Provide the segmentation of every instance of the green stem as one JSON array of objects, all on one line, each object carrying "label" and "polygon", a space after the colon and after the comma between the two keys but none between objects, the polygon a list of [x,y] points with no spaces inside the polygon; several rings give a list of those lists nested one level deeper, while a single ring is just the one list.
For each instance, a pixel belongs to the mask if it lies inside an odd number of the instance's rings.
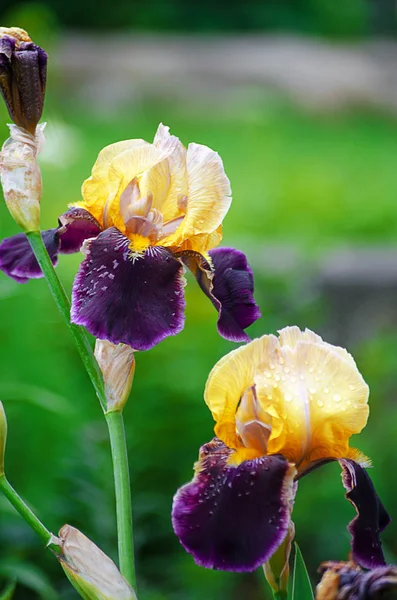
[{"label": "green stem", "polygon": [[39,231],[26,232],[26,234],[36,258],[51,290],[52,295],[59,310],[74,339],[78,351],[85,367],[94,387],[104,412],[106,409],[106,399],[102,374],[93,353],[86,331],[82,328],[71,323],[70,320],[70,302],[53,266]]},{"label": "green stem", "polygon": [[105,414],[109,432],[112,452],[115,487],[117,519],[118,545],[120,568],[121,573],[131,586],[136,590],[136,581],[134,557],[132,513],[131,496],[128,463],[127,449],[125,436],[123,416],[121,411],[113,411]]},{"label": "green stem", "polygon": [[49,286],[57,306],[65,321],[74,339],[78,350],[104,411],[109,431],[114,473],[120,571],[127,581],[135,588],[136,584],[134,557],[131,499],[127,449],[125,436],[122,412],[106,412],[107,403],[102,374],[93,353],[85,329],[70,323],[70,302],[52,264],[40,233],[36,231],[26,233],[31,246]]},{"label": "green stem", "polygon": [[273,591],[273,599],[276,600],[287,600],[288,597],[288,593],[285,591]]},{"label": "green stem", "polygon": [[0,475],[0,489],[12,505],[29,526],[35,531],[45,545],[55,552],[60,553],[60,549],[56,541],[57,538],[46,528],[22,499],[8,481],[5,475]]}]

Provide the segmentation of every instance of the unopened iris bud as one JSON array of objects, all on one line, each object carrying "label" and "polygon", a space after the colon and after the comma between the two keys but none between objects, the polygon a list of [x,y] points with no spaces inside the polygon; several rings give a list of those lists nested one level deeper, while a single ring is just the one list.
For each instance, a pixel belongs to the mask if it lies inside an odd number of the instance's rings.
[{"label": "unopened iris bud", "polygon": [[131,389],[135,368],[134,350],[131,347],[124,344],[120,344],[116,345],[106,340],[101,340],[97,339],[95,347],[95,356],[103,375],[105,386],[105,392],[107,400],[107,407],[108,411],[117,411],[122,409],[127,401]]},{"label": "unopened iris bud", "polygon": [[58,558],[65,573],[71,583],[84,600],[136,600],[136,596],[133,590],[120,573],[114,562],[106,555],[90,540],[78,530],[66,524],[59,532],[62,553]]},{"label": "unopened iris bud", "polygon": [[10,116],[15,124],[34,135],[38,123],[42,114],[45,94],[46,82],[47,55],[43,49],[33,43],[26,31],[19,28],[10,28],[0,27],[0,89]]},{"label": "unopened iris bud", "polygon": [[0,173],[4,196],[9,211],[14,219],[25,232],[40,230],[40,202],[42,191],[42,184],[40,168],[37,162],[37,157],[44,143],[44,136],[43,131],[46,124],[41,124],[37,127],[34,135],[16,125],[9,125],[10,131],[10,137],[4,144],[0,153]]},{"label": "unopened iris bud", "polygon": [[356,563],[352,562],[327,562],[322,564],[319,570],[323,573],[322,578],[316,589],[316,600],[395,600],[397,597],[397,567],[392,565],[379,567],[368,571],[363,571]]},{"label": "unopened iris bud", "polygon": [[274,592],[287,592],[289,575],[289,558],[290,558],[292,542],[295,536],[295,528],[294,524],[291,520],[290,522],[287,535],[283,542],[271,557],[263,566],[265,576],[269,584]]},{"label": "unopened iris bud", "polygon": [[7,423],[6,416],[3,405],[0,401],[0,476],[4,475],[4,461],[6,444],[7,434]]}]

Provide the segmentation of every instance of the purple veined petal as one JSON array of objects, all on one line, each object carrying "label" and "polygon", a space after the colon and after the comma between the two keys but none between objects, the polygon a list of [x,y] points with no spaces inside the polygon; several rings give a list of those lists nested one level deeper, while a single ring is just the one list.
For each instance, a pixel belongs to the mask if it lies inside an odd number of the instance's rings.
[{"label": "purple veined petal", "polygon": [[[4,240],[0,243],[0,269],[8,276],[12,278],[19,283],[26,283],[29,279],[36,278],[41,278],[43,275],[38,263],[34,255],[28,240],[24,233],[20,233]],[[56,228],[42,232],[42,237],[53,264],[56,265],[58,258],[59,240]]]},{"label": "purple veined petal", "polygon": [[214,305],[219,314],[217,326],[220,335],[229,340],[236,342],[250,341],[249,336],[243,331],[262,316],[253,296],[254,286],[253,274],[245,256],[242,252],[231,248],[218,248],[208,252],[214,267],[210,266],[203,256],[196,252],[190,251],[185,251],[178,254],[183,262],[194,274],[201,288]]},{"label": "purple veined petal", "polygon": [[99,234],[89,245],[87,256],[81,265],[73,286],[71,318],[74,323],[85,326],[89,332],[99,339],[106,339],[116,344],[125,343],[137,350],[148,350],[170,335],[175,335],[183,329],[185,308],[183,267],[166,248],[158,247],[148,248],[144,255],[134,259],[128,249],[129,240],[116,229],[112,227]]},{"label": "purple veined petal", "polygon": [[60,253],[68,254],[78,252],[86,239],[97,237],[101,231],[101,227],[94,217],[87,211],[82,208],[76,207],[71,209],[59,217],[59,226],[58,233],[60,240]]},{"label": "purple veined petal", "polygon": [[172,521],[174,530],[184,548],[193,555],[195,561],[198,565],[221,570],[241,572],[253,571],[269,559],[283,541],[288,531],[293,500],[296,490],[294,479],[295,470],[282,455],[272,455],[245,461],[236,466],[227,464],[234,451],[230,449],[215,437],[211,442],[203,446],[200,451],[199,463],[195,467],[195,476],[192,481],[179,489],[174,498],[172,513]]},{"label": "purple veined petal", "polygon": [[379,533],[390,523],[390,518],[382,504],[376,492],[372,482],[365,469],[353,460],[342,458],[339,462],[342,468],[342,481],[347,492],[345,497],[354,505],[358,515],[348,524],[348,530],[352,537],[352,555],[354,560],[365,568],[373,568],[385,564]]}]

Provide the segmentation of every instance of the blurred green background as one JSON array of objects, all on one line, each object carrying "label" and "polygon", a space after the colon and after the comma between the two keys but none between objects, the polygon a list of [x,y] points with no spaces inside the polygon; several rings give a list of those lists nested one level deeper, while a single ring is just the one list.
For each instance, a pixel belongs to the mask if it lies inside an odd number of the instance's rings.
[{"label": "blurred green background", "polygon": [[[80,188],[102,147],[121,139],[139,137],[151,141],[159,122],[165,123],[184,143],[201,142],[220,152],[233,187],[233,204],[224,224],[224,243],[245,250],[256,274],[256,296],[264,317],[250,329],[253,337],[293,324],[314,329],[330,341],[349,347],[371,389],[371,415],[367,428],[354,443],[374,460],[373,481],[393,518],[397,497],[395,438],[397,433],[397,314],[393,312],[397,288],[393,263],[397,250],[397,123],[394,111],[358,101],[337,110],[310,110],[282,92],[267,87],[261,95],[242,94],[237,104],[223,108],[223,96],[186,102],[186,96],[163,97],[161,90],[128,98],[112,109],[96,106],[95,99],[80,96],[81,80],[71,81],[60,68],[70,29],[90,30],[89,35],[122,34],[125,41],[139,31],[182,33],[197,40],[204,34],[233,32],[311,34],[365,45],[372,35],[394,35],[395,17],[387,1],[338,3],[322,0],[222,4],[217,2],[112,2],[112,8],[97,3],[57,2],[22,4],[4,1],[0,12],[3,24],[25,26],[50,53],[46,114],[48,143],[42,162],[44,189],[42,203],[42,228],[53,227],[68,203],[80,199]],[[7,472],[10,480],[53,532],[67,522],[79,528],[116,560],[116,543],[112,474],[107,433],[98,403],[77,354],[43,281],[19,285],[0,274],[0,395],[8,416]],[[200,445],[211,439],[213,423],[202,398],[207,375],[217,360],[236,346],[216,335],[216,313],[190,277],[187,289],[186,329],[149,352],[138,354],[134,387],[125,413],[130,459],[140,600],[268,599],[261,571],[241,576],[198,568],[173,535],[169,516],[175,489],[190,479]],[[297,538],[314,581],[320,561],[347,559],[350,539],[345,527],[355,512],[344,497],[338,465],[329,464],[301,481],[294,511]],[[43,552],[35,536],[0,497],[0,577],[17,576],[19,583],[15,598],[71,599],[77,597],[52,556]],[[325,265],[335,248],[383,249],[391,264],[380,285],[374,273],[361,289],[348,281],[326,279]],[[58,271],[68,291],[82,256],[60,258]],[[397,561],[396,524],[392,523],[383,537],[388,559]],[[18,232],[3,203],[0,221],[0,238]],[[1,139],[7,138],[5,108],[0,107]],[[360,300],[339,305],[335,297],[350,298],[358,288]],[[372,325],[362,318],[361,306],[366,306]],[[113,80],[104,78],[104,95]]]}]

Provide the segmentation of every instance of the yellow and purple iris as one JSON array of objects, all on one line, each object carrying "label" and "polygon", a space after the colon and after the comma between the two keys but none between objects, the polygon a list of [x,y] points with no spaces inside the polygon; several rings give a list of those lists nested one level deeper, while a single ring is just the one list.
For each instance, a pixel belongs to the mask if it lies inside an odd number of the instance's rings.
[{"label": "yellow and purple iris", "polygon": [[367,472],[368,460],[357,450],[349,447],[349,438],[363,429],[368,419],[368,387],[360,374],[352,357],[345,349],[328,344],[309,329],[303,332],[297,327],[288,327],[280,331],[279,337],[265,335],[233,351],[218,362],[210,374],[205,391],[205,400],[216,422],[214,439],[201,448],[193,480],[178,491],[174,499],[172,517],[174,529],[185,549],[192,554],[198,564],[210,568],[234,571],[251,571],[267,561],[287,536],[298,479],[320,465],[336,459],[340,463],[346,496],[356,508],[358,514],[348,526],[352,539],[352,558],[365,567],[371,568],[384,563],[379,534],[389,523],[389,518],[375,491]]},{"label": "yellow and purple iris", "polygon": [[[221,335],[233,341],[245,341],[249,339],[244,330],[261,315],[253,297],[253,276],[244,254],[234,249],[216,247],[222,239],[222,222],[231,204],[230,184],[218,154],[205,146],[193,143],[185,148],[177,137],[170,135],[168,128],[160,124],[152,144],[138,138],[109,145],[101,151],[89,177],[82,186],[83,201],[76,204],[59,218],[59,227],[41,233],[53,263],[57,262],[58,253],[72,253],[82,249],[86,256],[81,265],[73,285],[71,318],[74,323],[85,326],[95,337],[116,343],[125,343],[137,350],[147,350],[168,336],[180,332],[184,324],[184,267],[192,269],[200,286],[219,312],[218,329]],[[3,241],[0,247],[0,269],[20,283],[43,276],[23,233]]]}]

